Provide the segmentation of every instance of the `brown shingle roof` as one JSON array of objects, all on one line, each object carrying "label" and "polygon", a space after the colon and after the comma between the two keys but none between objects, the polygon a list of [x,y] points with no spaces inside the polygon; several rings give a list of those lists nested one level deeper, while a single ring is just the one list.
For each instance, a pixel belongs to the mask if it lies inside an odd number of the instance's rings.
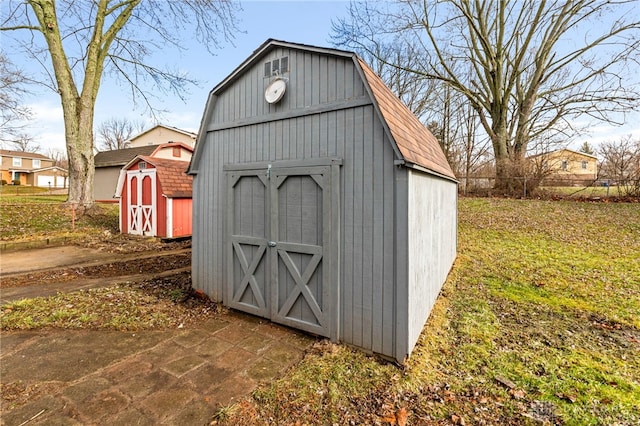
[{"label": "brown shingle roof", "polygon": [[0,154],[1,156],[12,157],[29,158],[36,159],[43,159],[53,161],[52,159],[41,154],[37,153],[33,153],[20,151],[6,150],[0,150]]},{"label": "brown shingle roof", "polygon": [[139,155],[151,155],[160,145],[149,145],[145,146],[100,152],[96,154],[94,159],[95,167],[123,166]]},{"label": "brown shingle roof", "polygon": [[406,162],[418,165],[442,175],[456,179],[452,170],[436,138],[394,94],[362,59],[358,58],[358,62],[362,69],[365,77],[382,116],[387,125],[392,137]]},{"label": "brown shingle roof", "polygon": [[138,158],[154,166],[162,189],[162,193],[169,198],[188,198],[192,196],[192,187],[193,177],[185,173],[189,165],[189,161],[180,161],[153,157],[145,156],[139,156]]}]

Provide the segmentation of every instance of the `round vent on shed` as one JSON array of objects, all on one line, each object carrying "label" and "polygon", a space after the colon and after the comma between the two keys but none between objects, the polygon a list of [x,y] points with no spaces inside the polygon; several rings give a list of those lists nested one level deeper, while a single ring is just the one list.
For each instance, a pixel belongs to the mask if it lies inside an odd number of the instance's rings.
[{"label": "round vent on shed", "polygon": [[267,87],[265,91],[265,100],[270,104],[274,104],[281,100],[285,93],[286,89],[286,83],[284,79],[278,78],[271,82]]}]

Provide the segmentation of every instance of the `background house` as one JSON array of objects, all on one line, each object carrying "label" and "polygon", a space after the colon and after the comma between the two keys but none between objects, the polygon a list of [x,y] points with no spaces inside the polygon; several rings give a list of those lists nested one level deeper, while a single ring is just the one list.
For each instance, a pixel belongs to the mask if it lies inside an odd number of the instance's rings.
[{"label": "background house", "polygon": [[41,154],[6,150],[0,150],[0,167],[2,183],[7,184],[15,183],[21,185],[37,186],[48,188],[65,188],[67,184],[68,173],[66,169],[60,167],[55,165],[55,161]]},{"label": "background house", "polygon": [[114,196],[116,192],[116,187],[121,169],[128,163],[136,157],[141,155],[189,162],[193,151],[192,146],[179,142],[173,142],[153,145],[146,145],[130,148],[100,152],[95,155],[94,200],[101,202],[119,202]]},{"label": "background house", "polygon": [[160,124],[159,124],[131,138],[128,145],[131,148],[168,143],[175,142],[180,142],[193,148],[196,140],[196,134],[188,131]]},{"label": "background house", "polygon": [[192,284],[227,306],[403,361],[411,352],[456,256],[457,218],[457,182],[436,139],[357,55],[351,52],[269,40],[210,92],[189,173],[194,175]]},{"label": "background house", "polygon": [[593,155],[575,151],[565,148],[528,157],[533,164],[534,172],[543,178],[541,185],[546,186],[559,186],[588,185],[594,182],[598,176],[598,162],[597,157]]}]

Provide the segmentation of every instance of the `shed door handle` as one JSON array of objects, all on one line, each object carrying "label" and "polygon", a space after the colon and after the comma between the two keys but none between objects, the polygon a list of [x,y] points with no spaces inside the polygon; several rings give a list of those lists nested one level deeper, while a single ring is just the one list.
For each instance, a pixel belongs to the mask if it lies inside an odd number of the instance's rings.
[{"label": "shed door handle", "polygon": [[276,247],[277,243],[274,241],[268,241],[267,245],[270,247]]}]

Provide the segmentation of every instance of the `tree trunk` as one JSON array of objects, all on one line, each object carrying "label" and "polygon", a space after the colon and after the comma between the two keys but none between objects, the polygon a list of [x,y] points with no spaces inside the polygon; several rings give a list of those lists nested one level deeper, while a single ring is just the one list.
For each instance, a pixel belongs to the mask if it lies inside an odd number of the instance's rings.
[{"label": "tree trunk", "polygon": [[525,180],[527,176],[527,166],[524,153],[520,150],[518,152],[500,151],[495,151],[496,171],[496,178],[494,188],[495,189],[506,195],[519,195],[523,193],[523,188]]},{"label": "tree trunk", "polygon": [[61,95],[65,126],[65,134],[69,167],[69,190],[67,203],[76,205],[86,208],[90,207],[94,202],[93,191],[94,176],[93,127],[94,109],[92,101],[82,102],[83,98],[68,99],[67,96]]},{"label": "tree trunk", "polygon": [[524,178],[526,173],[525,160],[525,153],[521,147],[526,147],[527,143],[521,144],[514,144],[510,143],[507,129],[506,126],[493,126],[492,133],[492,141],[493,145],[496,170],[496,177],[494,185],[494,189],[506,195],[516,195],[522,193]]}]

